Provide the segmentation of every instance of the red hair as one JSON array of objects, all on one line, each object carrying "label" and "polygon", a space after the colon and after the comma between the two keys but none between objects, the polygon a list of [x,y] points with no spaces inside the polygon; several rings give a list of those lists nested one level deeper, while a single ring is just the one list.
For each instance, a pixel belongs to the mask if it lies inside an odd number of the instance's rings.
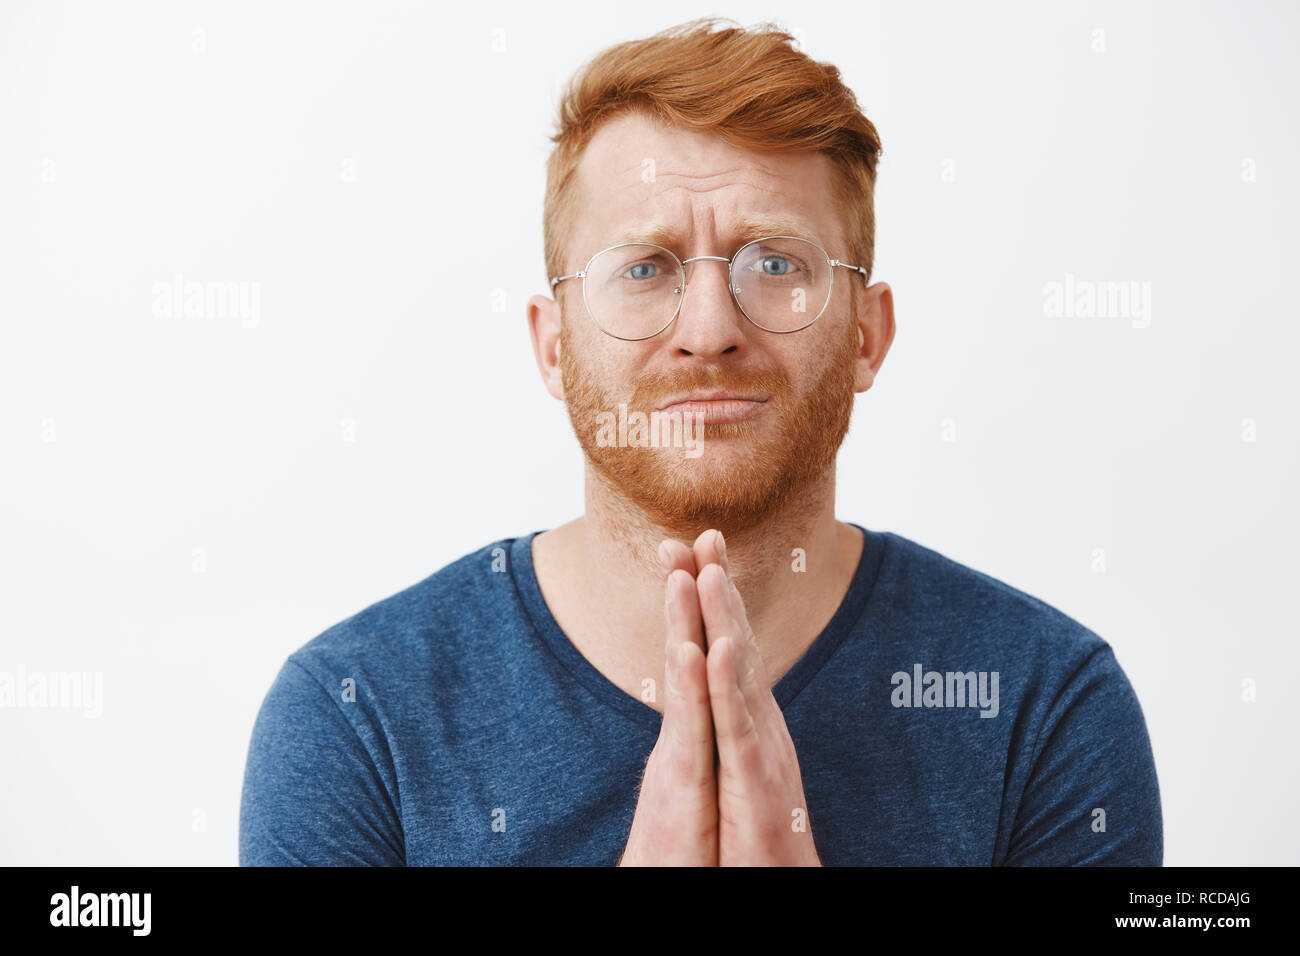
[{"label": "red hair", "polygon": [[871,271],[874,251],[874,184],[880,141],[876,129],[860,109],[853,92],[841,82],[837,67],[816,61],[793,46],[795,38],[771,22],[750,30],[734,26],[715,31],[715,25],[736,22],[709,17],[687,22],[642,39],[616,44],[595,56],[571,79],[559,105],[554,149],[548,161],[544,213],[544,247],[548,277],[566,273],[566,243],[577,208],[572,184],[583,152],[601,123],[619,114],[640,109],[669,124],[718,135],[737,147],[773,151],[821,151],[833,161],[835,204],[840,210],[848,249],[827,252]]}]

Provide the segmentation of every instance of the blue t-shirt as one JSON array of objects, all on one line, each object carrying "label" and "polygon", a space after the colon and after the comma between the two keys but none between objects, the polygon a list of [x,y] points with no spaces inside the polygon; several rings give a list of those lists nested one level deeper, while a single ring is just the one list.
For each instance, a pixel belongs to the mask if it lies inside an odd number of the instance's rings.
[{"label": "blue t-shirt", "polygon": [[[240,865],[615,864],[624,848],[646,759],[655,744],[662,716],[606,679],[567,639],[543,601],[530,554],[534,534],[492,543],[325,631],[289,656],[264,700],[254,725],[243,785],[239,845]],[[849,591],[827,627],[773,690],[796,746],[815,844],[825,865],[1162,864],[1162,817],[1152,751],[1140,705],[1109,644],[1055,608],[896,534],[864,530],[864,548]]]}]

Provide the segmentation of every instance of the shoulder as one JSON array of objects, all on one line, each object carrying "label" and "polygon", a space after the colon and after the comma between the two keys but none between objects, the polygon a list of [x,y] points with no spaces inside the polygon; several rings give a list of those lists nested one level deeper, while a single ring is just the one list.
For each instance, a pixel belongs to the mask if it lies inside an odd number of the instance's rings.
[{"label": "shoulder", "polygon": [[[1003,715],[1001,720],[977,721],[989,736],[967,735],[963,738],[971,753],[1005,752],[1000,780],[1009,815],[1000,837],[1005,862],[1066,864],[1102,862],[1159,865],[1162,852],[1161,810],[1153,754],[1140,702],[1111,645],[1088,627],[1043,600],[900,535],[884,532],[882,564],[873,601],[883,625],[878,635],[889,663],[903,673],[919,665],[926,681],[936,677],[935,701],[943,701],[952,672],[988,673],[993,704],[983,716]],[[1109,836],[1096,808],[1112,816]]]},{"label": "shoulder", "polygon": [[501,538],[464,555],[417,582],[374,603],[331,626],[294,651],[287,659],[330,686],[337,686],[339,673],[360,670],[372,676],[408,674],[442,653],[458,655],[466,650],[465,643],[492,633],[514,605],[510,555],[516,543],[527,538]]},{"label": "shoulder", "polygon": [[1045,601],[904,536],[889,532],[879,532],[883,540],[883,553],[875,597],[888,617],[900,624],[898,633],[917,633],[917,628],[946,644],[962,648],[970,654],[997,659],[1013,658],[1070,672],[1110,649],[1105,640],[1084,624]]}]

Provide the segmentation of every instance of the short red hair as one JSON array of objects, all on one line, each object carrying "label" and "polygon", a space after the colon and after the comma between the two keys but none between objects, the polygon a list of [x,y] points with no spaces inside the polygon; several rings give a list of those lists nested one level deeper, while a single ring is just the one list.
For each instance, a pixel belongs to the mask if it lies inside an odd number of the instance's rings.
[{"label": "short red hair", "polygon": [[548,277],[566,274],[566,243],[576,211],[572,185],[583,152],[600,125],[616,115],[638,109],[672,125],[715,134],[741,148],[777,151],[821,151],[832,160],[836,173],[836,204],[841,210],[848,249],[827,252],[872,271],[874,248],[874,187],[877,161],[881,148],[878,132],[860,109],[853,92],[841,82],[837,67],[816,61],[794,47],[795,38],[772,22],[750,29],[730,27],[715,31],[714,26],[736,21],[708,17],[677,25],[647,38],[616,44],[593,57],[571,80],[559,104],[555,147],[548,161],[544,213],[544,247]]}]

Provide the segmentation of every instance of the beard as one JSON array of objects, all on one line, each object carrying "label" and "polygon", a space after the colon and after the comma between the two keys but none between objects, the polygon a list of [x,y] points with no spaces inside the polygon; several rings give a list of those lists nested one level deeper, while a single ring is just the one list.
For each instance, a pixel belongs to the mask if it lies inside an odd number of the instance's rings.
[{"label": "beard", "polygon": [[[656,525],[687,541],[713,527],[729,536],[741,534],[790,509],[796,509],[810,486],[830,469],[847,433],[856,393],[854,387],[859,349],[856,324],[851,321],[827,368],[800,394],[780,369],[747,370],[714,364],[646,375],[638,381],[630,397],[606,387],[575,358],[582,352],[572,343],[567,322],[562,322],[560,362],[567,412],[586,459],[605,481]],[[702,450],[697,458],[686,457],[683,447],[621,447],[597,441],[599,415],[617,414],[619,404],[626,401],[629,416],[635,411],[651,412],[673,396],[708,387],[770,395],[757,416],[741,422],[695,423],[695,434]]]}]

